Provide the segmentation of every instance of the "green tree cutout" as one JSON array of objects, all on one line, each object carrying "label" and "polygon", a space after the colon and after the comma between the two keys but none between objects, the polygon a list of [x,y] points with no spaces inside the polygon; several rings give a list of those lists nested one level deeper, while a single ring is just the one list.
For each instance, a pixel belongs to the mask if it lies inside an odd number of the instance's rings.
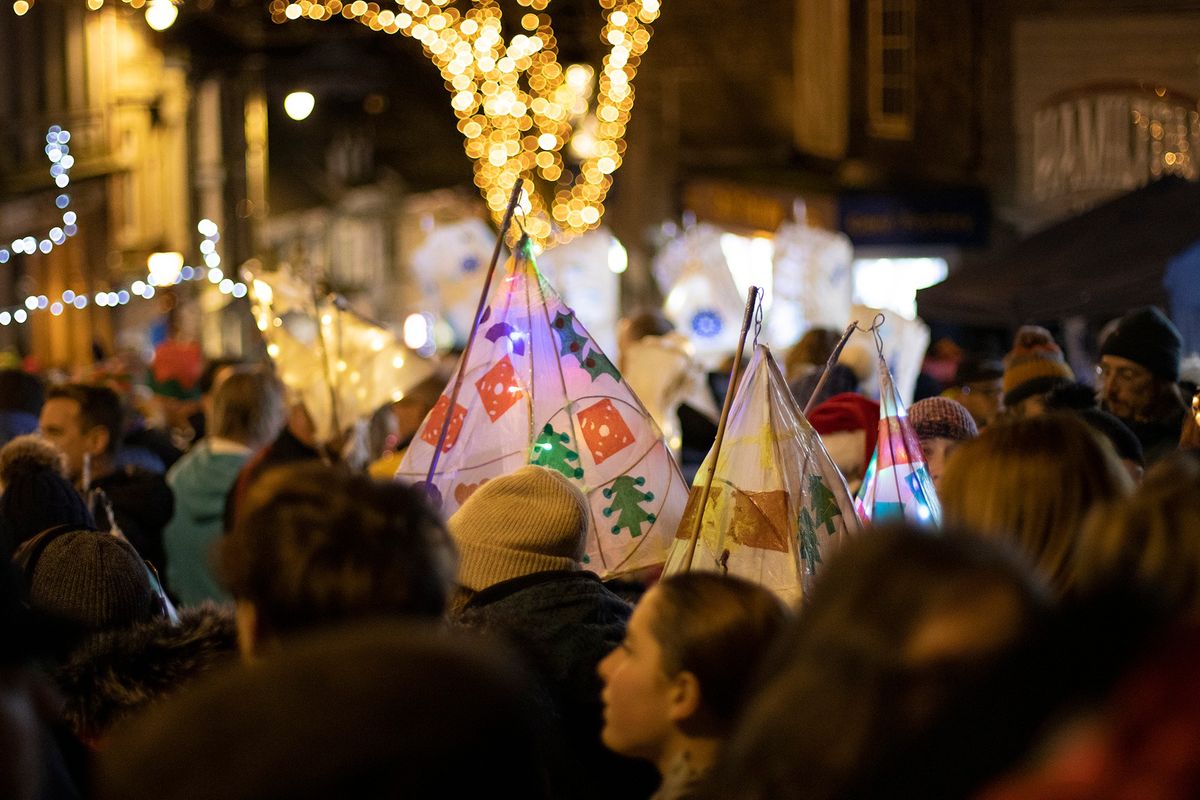
[{"label": "green tree cutout", "polygon": [[622,475],[615,480],[611,486],[603,490],[603,497],[612,500],[611,504],[603,509],[603,513],[606,518],[611,517],[614,511],[618,513],[618,517],[610,532],[617,535],[622,528],[627,528],[632,538],[642,534],[641,526],[643,522],[655,523],[656,515],[647,512],[641,507],[641,503],[654,500],[653,492],[644,492],[639,488],[645,484],[645,478]]},{"label": "green tree cutout", "polygon": [[550,424],[546,424],[531,449],[530,463],[556,470],[568,478],[579,479],[583,477],[583,469],[570,463],[579,461],[578,453],[566,447],[570,440],[569,434],[556,432]]},{"label": "green tree cutout", "polygon": [[551,324],[552,329],[558,338],[560,347],[559,356],[574,356],[581,368],[587,371],[592,381],[597,380],[602,374],[608,374],[619,383],[622,379],[620,373],[612,362],[599,350],[589,346],[589,339],[578,331],[575,326],[575,313],[568,309],[566,314],[560,310],[556,312],[555,317]]},{"label": "green tree cutout", "polygon": [[800,557],[805,561],[810,575],[815,572],[815,566],[821,562],[817,537],[817,530],[824,524],[827,535],[833,535],[835,531],[834,518],[842,514],[834,495],[820,475],[809,475],[809,492],[811,504],[811,512],[808,507],[801,509],[798,520]]},{"label": "green tree cutout", "polygon": [[609,374],[616,382],[621,382],[621,376],[614,364],[600,351],[592,349],[581,362],[581,366],[588,372],[593,382],[603,374]]},{"label": "green tree cutout", "polygon": [[581,365],[584,359],[584,350],[588,343],[588,339],[576,330],[574,324],[574,312],[564,313],[560,310],[556,314],[552,324],[552,328],[559,339],[560,345],[559,356],[566,356],[570,355],[575,357]]}]

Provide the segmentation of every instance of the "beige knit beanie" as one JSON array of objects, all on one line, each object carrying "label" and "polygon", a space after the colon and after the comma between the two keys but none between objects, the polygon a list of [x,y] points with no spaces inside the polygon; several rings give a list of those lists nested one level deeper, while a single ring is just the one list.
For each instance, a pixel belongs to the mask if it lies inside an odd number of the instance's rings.
[{"label": "beige knit beanie", "polygon": [[459,584],[468,590],[479,591],[506,580],[542,571],[577,569],[584,554],[590,516],[586,498],[578,487],[559,472],[544,467],[528,465],[508,475],[492,479],[476,490],[450,518],[448,524],[459,551]]}]

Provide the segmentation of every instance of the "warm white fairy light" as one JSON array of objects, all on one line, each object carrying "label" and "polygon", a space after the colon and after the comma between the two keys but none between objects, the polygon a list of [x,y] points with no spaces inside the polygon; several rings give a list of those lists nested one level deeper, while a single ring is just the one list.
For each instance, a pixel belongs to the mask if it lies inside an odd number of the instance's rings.
[{"label": "warm white fairy light", "polygon": [[[604,211],[604,201],[625,152],[624,136],[634,99],[632,81],[650,39],[650,24],[659,16],[660,0],[599,0],[606,21],[599,35],[607,48],[596,84],[594,104],[589,102],[594,74],[589,66],[560,65],[547,0],[517,0],[530,11],[519,18],[522,31],[506,38],[499,4],[493,0],[475,0],[464,12],[447,0],[398,0],[394,11],[375,2],[331,0],[272,0],[270,7],[274,21],[327,20],[339,15],[389,34],[401,33],[418,40],[445,80],[468,154],[474,161],[476,182],[497,219],[502,215],[513,185],[520,177],[535,177],[540,185],[524,227],[534,238],[564,240],[598,225]],[[566,165],[561,151],[568,145],[581,160],[577,168]]]},{"label": "warm white fairy light", "polygon": [[[0,247],[0,264],[7,263],[13,254],[48,254],[57,246],[64,244],[68,238],[77,234],[77,215],[68,209],[71,197],[65,191],[55,197],[55,205],[62,213],[62,226],[54,226],[42,237],[27,236],[14,239],[9,246]],[[70,153],[69,142],[71,138],[70,132],[57,125],[51,125],[47,132],[44,151],[51,164],[49,172],[57,188],[65,189],[70,183],[69,173],[74,164],[74,158]]]}]

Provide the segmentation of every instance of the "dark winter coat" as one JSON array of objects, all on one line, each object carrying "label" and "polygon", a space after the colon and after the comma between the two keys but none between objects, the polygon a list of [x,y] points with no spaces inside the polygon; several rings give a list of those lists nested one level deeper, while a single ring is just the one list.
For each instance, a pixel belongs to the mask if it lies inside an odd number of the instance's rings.
[{"label": "dark winter coat", "polygon": [[236,624],[231,612],[212,605],[201,605],[182,610],[178,626],[163,618],[132,628],[97,635],[75,651],[53,676],[65,699],[64,717],[82,740],[95,742],[116,722],[143,709],[178,689],[184,683],[237,656]]},{"label": "dark winter coat", "polygon": [[1182,409],[1177,413],[1156,421],[1142,422],[1122,420],[1136,436],[1142,445],[1145,463],[1148,467],[1175,451],[1178,447],[1184,416]]},{"label": "dark winter coat", "polygon": [[541,699],[563,732],[566,763],[560,797],[617,799],[648,797],[657,782],[653,768],[612,754],[600,742],[602,723],[601,682],[596,670],[600,661],[621,642],[632,607],[606,588],[594,573],[583,571],[554,571],[531,574],[494,585],[475,594],[457,614],[453,622],[464,628],[478,629],[507,638],[523,654],[545,693]]},{"label": "dark winter coat", "polygon": [[[174,496],[163,476],[135,467],[123,467],[92,482],[92,486],[102,489],[112,506],[116,524],[142,557],[154,565],[160,576],[166,576],[166,559],[163,542],[163,529],[173,516],[175,505]],[[98,522],[104,520],[104,515],[94,508],[93,513]]]}]

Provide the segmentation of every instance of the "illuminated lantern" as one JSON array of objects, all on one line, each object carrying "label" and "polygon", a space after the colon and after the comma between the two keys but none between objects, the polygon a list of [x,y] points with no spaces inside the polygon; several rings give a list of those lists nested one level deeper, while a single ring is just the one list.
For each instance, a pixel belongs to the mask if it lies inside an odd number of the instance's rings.
[{"label": "illuminated lantern", "polygon": [[[451,515],[482,483],[531,463],[557,470],[577,484],[586,495],[591,512],[585,564],[604,578],[663,564],[688,496],[685,482],[657,427],[615,366],[536,267],[530,241],[524,238],[488,295],[468,362],[457,365],[464,375],[448,433],[432,479],[433,494],[441,501],[443,515]],[[426,419],[420,436],[410,445],[397,473],[398,480],[425,482],[450,403],[453,377],[436,408]]]},{"label": "illuminated lantern", "polygon": [[687,508],[664,572],[668,574],[683,571],[705,481],[711,471],[713,479],[691,569],[727,572],[764,586],[790,602],[801,598],[826,556],[849,536],[859,533],[862,527],[843,477],[826,451],[819,436],[800,411],[773,357],[765,346],[758,346],[741,380],[726,423],[725,438],[714,469],[711,451],[695,477]]},{"label": "illuminated lantern", "polygon": [[906,409],[896,388],[886,362],[881,355],[878,360],[880,391],[880,418],[877,445],[867,467],[863,482],[855,499],[857,509],[864,520],[874,523],[903,520],[923,526],[941,526],[941,509],[918,437],[907,417]]},{"label": "illuminated lantern", "polygon": [[249,287],[253,314],[281,380],[296,398],[302,401],[312,420],[318,441],[326,442],[385,404],[402,398],[406,393],[434,373],[431,364],[404,345],[392,331],[352,311],[339,296],[315,297],[310,285],[283,271],[267,274],[246,272],[245,280]]}]

